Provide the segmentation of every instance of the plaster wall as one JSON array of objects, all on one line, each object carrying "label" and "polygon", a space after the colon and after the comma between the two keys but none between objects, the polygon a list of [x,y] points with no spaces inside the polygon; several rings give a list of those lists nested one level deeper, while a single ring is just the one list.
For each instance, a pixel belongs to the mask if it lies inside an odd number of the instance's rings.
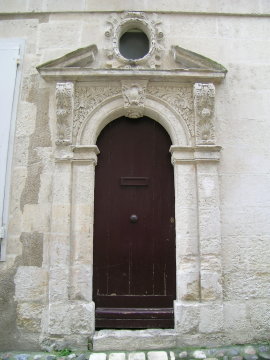
[{"label": "plaster wall", "polygon": [[[41,78],[36,69],[37,65],[89,44],[97,44],[100,52],[107,46],[104,32],[110,11],[129,10],[157,12],[162,22],[165,41],[165,52],[169,52],[171,45],[177,45],[208,57],[224,65],[229,70],[226,79],[216,87],[216,117],[215,121],[217,144],[222,146],[221,159],[218,169],[218,180],[220,188],[221,243],[222,278],[224,303],[218,303],[200,313],[189,304],[182,308],[184,313],[182,326],[186,326],[187,333],[192,335],[193,343],[205,341],[205,345],[223,343],[238,343],[269,340],[270,326],[270,190],[270,160],[269,139],[270,87],[268,77],[270,70],[270,10],[268,1],[209,1],[191,5],[189,1],[168,1],[143,2],[143,6],[135,2],[116,2],[109,8],[105,2],[79,1],[60,2],[42,1],[0,1],[0,38],[22,38],[26,39],[24,59],[21,65],[23,73],[17,117],[11,188],[9,223],[6,258],[0,265],[0,324],[0,349],[17,348],[39,348],[39,336],[47,321],[44,310],[50,297],[63,296],[61,287],[68,276],[67,269],[57,268],[57,257],[65,256],[60,248],[55,248],[55,259],[51,259],[48,253],[49,234],[53,221],[56,227],[66,225],[57,223],[57,216],[51,219],[51,211],[54,164],[52,156],[55,139],[55,87]],[[54,323],[55,334],[59,335],[65,321],[77,321],[72,306],[61,310],[56,305]],[[59,283],[59,293],[50,293],[48,289],[48,278],[53,279],[54,275]],[[81,306],[81,317],[91,322],[86,308]],[[55,273],[48,274],[47,267],[55,261]],[[88,324],[81,322],[78,326],[88,331]],[[71,320],[64,317],[68,311],[71,315]],[[62,212],[60,203],[58,211]]]}]

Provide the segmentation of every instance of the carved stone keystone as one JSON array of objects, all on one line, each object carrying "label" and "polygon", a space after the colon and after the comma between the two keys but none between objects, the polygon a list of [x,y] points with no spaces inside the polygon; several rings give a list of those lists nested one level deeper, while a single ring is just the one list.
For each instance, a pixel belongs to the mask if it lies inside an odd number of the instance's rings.
[{"label": "carved stone keystone", "polygon": [[126,114],[127,117],[134,118],[138,118],[143,116],[144,114],[144,105],[146,93],[147,81],[121,81],[124,101],[124,106]]}]

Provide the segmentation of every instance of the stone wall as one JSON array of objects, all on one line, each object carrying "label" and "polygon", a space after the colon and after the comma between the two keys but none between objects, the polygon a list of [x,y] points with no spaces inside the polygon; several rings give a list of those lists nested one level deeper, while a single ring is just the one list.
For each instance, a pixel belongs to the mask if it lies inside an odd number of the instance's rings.
[{"label": "stone wall", "polygon": [[238,2],[232,1],[169,1],[142,2],[114,1],[110,6],[104,1],[43,1],[2,0],[0,4],[0,38],[25,38],[24,58],[21,66],[23,71],[17,116],[11,188],[9,223],[6,260],[0,263],[0,349],[17,348],[39,348],[39,335],[47,319],[42,315],[48,301],[48,266],[51,260],[48,255],[48,246],[51,218],[52,185],[54,165],[52,157],[55,128],[55,102],[50,94],[54,93],[54,86],[41,78],[36,69],[37,65],[56,58],[81,47],[96,44],[102,53],[106,43],[104,32],[110,12],[126,10],[157,12],[162,23],[165,40],[164,46],[167,53],[173,44],[204,55],[224,65],[228,70],[226,80],[216,88],[216,130],[217,144],[223,147],[219,168],[220,202],[222,244],[223,293],[224,303],[201,314],[194,312],[187,318],[188,331],[193,334],[199,331],[207,337],[208,329],[216,330],[216,342],[236,343],[269,340],[270,326],[270,222],[270,194],[269,190],[270,166],[269,133],[270,87],[268,79],[270,68],[270,9],[268,0]]}]

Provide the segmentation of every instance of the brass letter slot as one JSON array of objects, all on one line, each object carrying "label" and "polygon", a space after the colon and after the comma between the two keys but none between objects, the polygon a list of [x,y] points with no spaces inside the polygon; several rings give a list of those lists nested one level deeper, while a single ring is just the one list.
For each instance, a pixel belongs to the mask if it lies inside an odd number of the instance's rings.
[{"label": "brass letter slot", "polygon": [[123,186],[148,186],[149,180],[149,178],[147,177],[121,177],[120,180],[120,185]]}]

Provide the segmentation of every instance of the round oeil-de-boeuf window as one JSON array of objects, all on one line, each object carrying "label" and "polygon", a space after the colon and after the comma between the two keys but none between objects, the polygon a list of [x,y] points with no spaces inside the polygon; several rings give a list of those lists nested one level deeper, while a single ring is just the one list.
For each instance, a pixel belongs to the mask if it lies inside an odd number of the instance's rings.
[{"label": "round oeil-de-boeuf window", "polygon": [[149,40],[147,36],[144,32],[139,29],[131,29],[123,33],[119,40],[119,51],[122,56],[127,59],[132,60],[137,60],[142,58],[149,53]]}]

